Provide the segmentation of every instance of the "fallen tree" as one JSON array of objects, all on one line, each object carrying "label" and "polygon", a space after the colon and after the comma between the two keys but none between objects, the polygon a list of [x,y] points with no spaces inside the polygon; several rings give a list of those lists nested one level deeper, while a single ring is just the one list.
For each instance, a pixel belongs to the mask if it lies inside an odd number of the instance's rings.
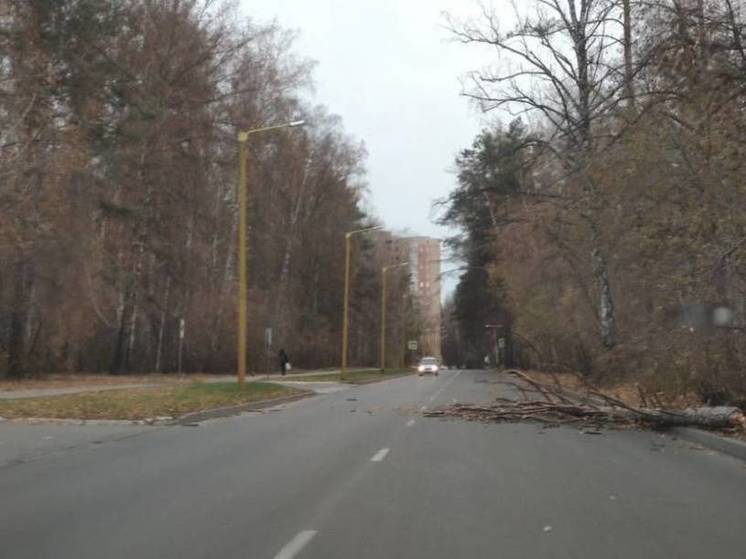
[{"label": "fallen tree", "polygon": [[[504,382],[517,388],[523,399],[518,401],[498,397],[494,402],[480,405],[458,403],[425,411],[424,415],[428,417],[456,417],[473,421],[496,421],[513,422],[532,421],[551,425],[574,424],[597,427],[607,425],[645,426],[659,428],[679,426],[690,426],[711,429],[746,428],[746,416],[742,410],[736,407],[701,407],[682,410],[668,410],[657,408],[638,408],[605,394],[589,384],[586,395],[572,395],[558,384],[552,386],[535,381],[519,371],[511,370],[505,372],[516,378],[518,382]],[[536,400],[536,394],[542,398]]]}]

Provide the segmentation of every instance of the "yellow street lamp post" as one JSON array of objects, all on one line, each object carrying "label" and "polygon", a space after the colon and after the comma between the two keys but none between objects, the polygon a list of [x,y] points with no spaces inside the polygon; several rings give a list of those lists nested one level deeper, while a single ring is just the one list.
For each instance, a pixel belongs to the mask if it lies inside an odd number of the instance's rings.
[{"label": "yellow street lamp post", "polygon": [[345,234],[345,279],[344,292],[343,315],[342,342],[342,350],[340,376],[341,380],[345,378],[347,368],[348,340],[349,312],[350,274],[351,246],[351,238],[355,235],[383,228],[379,226],[372,227],[350,231]]},{"label": "yellow street lamp post", "polygon": [[249,136],[259,133],[279,129],[303,126],[305,121],[300,120],[287,123],[246,130],[238,132],[239,152],[239,186],[238,197],[239,209],[238,242],[239,288],[238,313],[237,366],[238,370],[238,383],[241,388],[245,385],[246,367],[246,346],[248,326],[247,321],[247,301],[248,283],[247,260],[247,145]]},{"label": "yellow street lamp post", "polygon": [[387,272],[392,269],[409,265],[409,262],[403,262],[398,264],[382,267],[382,285],[381,308],[380,356],[380,368],[381,372],[385,372],[386,334],[386,313],[387,291]]}]

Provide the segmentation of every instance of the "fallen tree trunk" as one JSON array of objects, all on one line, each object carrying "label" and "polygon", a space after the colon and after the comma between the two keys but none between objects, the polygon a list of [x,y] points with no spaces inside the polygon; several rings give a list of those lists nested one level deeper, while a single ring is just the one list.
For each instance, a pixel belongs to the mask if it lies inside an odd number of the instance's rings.
[{"label": "fallen tree trunk", "polygon": [[663,427],[686,426],[698,427],[710,429],[717,429],[746,426],[746,417],[738,407],[707,407],[691,408],[683,410],[671,411],[647,408],[643,408],[636,410],[618,410],[614,412],[632,417],[639,416],[646,422],[655,424]]}]

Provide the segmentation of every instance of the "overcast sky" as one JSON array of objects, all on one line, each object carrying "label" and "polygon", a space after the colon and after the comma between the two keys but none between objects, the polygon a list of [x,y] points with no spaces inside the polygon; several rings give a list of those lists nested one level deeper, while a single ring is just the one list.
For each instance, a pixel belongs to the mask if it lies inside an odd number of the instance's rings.
[{"label": "overcast sky", "polygon": [[[346,131],[365,142],[369,155],[368,164],[371,206],[388,228],[439,237],[447,235],[447,231],[433,224],[432,201],[446,195],[454,185],[453,160],[459,150],[468,146],[485,121],[460,93],[460,76],[490,61],[485,53],[451,41],[444,25],[443,11],[461,17],[478,14],[478,5],[472,0],[240,0],[243,11],[254,19],[264,22],[274,19],[283,27],[299,30],[296,53],[317,60],[315,100],[342,117]],[[506,6],[509,0],[494,0],[493,6]]]}]

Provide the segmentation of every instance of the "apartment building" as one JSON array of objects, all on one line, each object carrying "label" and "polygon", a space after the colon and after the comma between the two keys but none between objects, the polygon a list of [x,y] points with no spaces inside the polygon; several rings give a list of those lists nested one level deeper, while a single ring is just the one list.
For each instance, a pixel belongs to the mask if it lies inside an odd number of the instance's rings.
[{"label": "apartment building", "polygon": [[422,355],[441,356],[441,240],[423,236],[399,236],[387,231],[381,231],[377,236],[377,246],[383,253],[383,261],[393,264],[400,262],[407,262],[411,279],[411,289],[418,302],[423,321],[418,353]]}]

